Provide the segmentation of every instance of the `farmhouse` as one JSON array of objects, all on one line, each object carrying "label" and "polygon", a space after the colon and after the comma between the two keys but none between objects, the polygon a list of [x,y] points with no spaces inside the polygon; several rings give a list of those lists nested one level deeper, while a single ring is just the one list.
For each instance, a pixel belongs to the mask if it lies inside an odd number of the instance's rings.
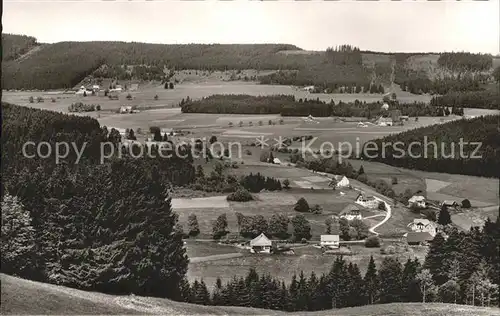
[{"label": "farmhouse", "polygon": [[133,106],[121,106],[120,109],[120,113],[131,113],[133,112],[132,107]]},{"label": "farmhouse", "polygon": [[360,205],[367,208],[377,208],[379,204],[379,201],[372,196],[368,196],[368,197],[360,193],[356,199],[356,201],[355,202]]},{"label": "farmhouse", "polygon": [[320,238],[320,246],[323,248],[335,249],[339,248],[339,235],[321,235]]},{"label": "farmhouse", "polygon": [[393,121],[392,118],[386,117],[388,118],[383,117],[379,117],[381,118],[377,119],[376,124],[380,126],[391,126],[393,125]]},{"label": "farmhouse", "polygon": [[305,91],[311,92],[314,91],[315,87],[316,86],[307,86],[302,89]]},{"label": "farmhouse", "polygon": [[338,175],[334,175],[332,180],[329,185],[330,186],[334,186],[335,184],[335,188],[338,188],[347,187],[351,184],[346,176]]},{"label": "farmhouse", "polygon": [[433,238],[437,233],[435,224],[427,219],[413,219],[415,220],[411,223],[407,225],[413,232],[425,232],[429,233]]},{"label": "farmhouse", "polygon": [[389,109],[389,105],[386,103],[384,103],[381,107],[382,110],[388,110]]},{"label": "farmhouse", "polygon": [[426,208],[426,201],[425,197],[417,195],[413,195],[408,201],[408,207],[411,207]]},{"label": "farmhouse", "polygon": [[426,244],[431,241],[432,241],[433,237],[427,232],[409,232],[407,235],[407,243],[410,245],[421,245]]},{"label": "farmhouse", "polygon": [[362,214],[361,216],[360,210],[351,210],[341,214],[340,217],[340,218],[344,218],[350,221],[357,219],[361,220],[362,218]]},{"label": "farmhouse", "polygon": [[261,233],[261,234],[252,240],[250,241],[251,253],[267,253],[267,254],[271,253],[273,247],[273,243],[265,234]]},{"label": "farmhouse", "polygon": [[273,160],[273,164],[281,164],[281,162],[278,158],[274,158]]}]

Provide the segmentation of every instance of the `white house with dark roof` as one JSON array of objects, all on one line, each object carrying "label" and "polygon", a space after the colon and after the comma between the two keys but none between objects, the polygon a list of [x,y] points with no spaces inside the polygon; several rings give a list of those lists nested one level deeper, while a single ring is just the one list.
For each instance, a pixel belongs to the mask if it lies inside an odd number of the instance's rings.
[{"label": "white house with dark roof", "polygon": [[431,221],[427,219],[414,219],[413,222],[408,224],[407,227],[409,227],[412,231],[413,232],[426,232],[430,234],[433,238],[436,235],[437,231],[436,225]]},{"label": "white house with dark roof", "polygon": [[335,188],[339,188],[348,187],[350,184],[349,180],[346,176],[340,175],[335,175],[331,178],[333,178],[329,185],[330,186],[334,186],[335,184]]},{"label": "white house with dark roof", "polygon": [[320,246],[326,248],[331,248],[329,249],[335,248],[333,249],[339,248],[339,241],[340,243],[339,235],[321,235],[320,238]]},{"label": "white house with dark roof", "polygon": [[372,209],[377,208],[380,202],[379,200],[372,196],[365,196],[364,194],[360,193],[356,199],[356,204],[360,205],[366,208],[370,208]]},{"label": "white house with dark roof", "polygon": [[425,197],[418,195],[413,195],[408,201],[408,207],[412,207],[412,206],[420,208],[426,208],[427,206]]}]

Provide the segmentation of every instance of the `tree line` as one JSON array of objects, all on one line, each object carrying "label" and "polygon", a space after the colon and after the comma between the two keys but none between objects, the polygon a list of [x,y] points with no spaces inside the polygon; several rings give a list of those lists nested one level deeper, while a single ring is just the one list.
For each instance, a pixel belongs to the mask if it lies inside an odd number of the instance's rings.
[{"label": "tree line", "polygon": [[492,56],[489,54],[485,54],[477,53],[479,54],[464,52],[453,52],[449,53],[441,53],[437,61],[439,66],[444,67],[453,71],[458,71],[462,72],[469,71],[477,71],[475,72],[485,71],[491,69],[492,65]]},{"label": "tree line", "polygon": [[[247,95],[213,95],[199,100],[188,100],[180,104],[183,113],[214,113],[237,114],[279,114],[283,116],[305,116],[312,115],[318,117],[340,116],[341,117],[366,117],[369,119],[381,116],[389,116],[390,112],[382,108],[382,103],[377,101],[368,103],[357,100],[347,103],[340,101],[337,105],[332,99],[329,103],[318,99],[297,99],[292,95],[253,96]],[[451,111],[441,106],[429,106],[424,102],[402,103],[392,100],[387,101],[391,110],[399,110],[401,114],[414,117],[423,116],[442,116],[449,115]]]},{"label": "tree line", "polygon": [[471,91],[467,92],[452,92],[439,96],[434,96],[429,103],[433,106],[444,106],[456,108],[458,107],[491,109],[500,109],[500,96],[499,92],[489,91]]},{"label": "tree line", "polygon": [[[419,128],[384,137],[376,140],[377,148],[368,155],[373,157],[368,157],[363,150],[363,159],[378,161],[395,166],[429,171],[490,177],[498,177],[497,167],[500,163],[500,158],[496,152],[500,145],[498,134],[498,115],[489,115],[471,119],[462,119],[442,124],[438,124]],[[386,147],[383,155],[382,143],[389,144],[395,144],[402,141],[403,154],[393,146]],[[421,146],[413,146],[410,156],[408,145],[417,140]],[[463,153],[466,157],[461,157],[460,142],[463,138]],[[478,142],[482,143],[480,147],[476,147]],[[427,143],[423,142],[426,137]]]}]

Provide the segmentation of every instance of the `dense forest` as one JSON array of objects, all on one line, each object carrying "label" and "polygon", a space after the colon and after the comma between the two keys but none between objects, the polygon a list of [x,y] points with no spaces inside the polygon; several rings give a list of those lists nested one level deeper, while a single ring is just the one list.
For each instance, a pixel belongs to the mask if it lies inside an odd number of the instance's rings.
[{"label": "dense forest", "polygon": [[5,62],[17,59],[19,57],[27,52],[34,47],[39,45],[37,42],[36,38],[30,36],[9,34],[2,34],[2,62]]},{"label": "dense forest", "polygon": [[455,71],[465,72],[469,71],[473,71],[477,72],[489,70],[492,66],[492,56],[489,54],[478,54],[463,52],[453,52],[451,53],[443,53],[439,55],[438,61],[438,65],[449,69]]},{"label": "dense forest", "polygon": [[[500,143],[499,131],[500,121],[500,115],[490,115],[471,119],[462,119],[442,124],[438,124],[410,130],[397,134],[388,136],[374,141],[377,145],[377,150],[370,150],[368,154],[363,150],[363,159],[378,161],[395,166],[428,171],[490,177],[499,177],[500,156],[498,150]],[[411,142],[418,142],[420,146],[412,146],[410,155],[410,146]],[[463,156],[461,153],[460,142],[463,138]],[[482,146],[478,147],[476,142],[480,142]],[[382,146],[382,144],[391,144],[391,146]]]},{"label": "dense forest", "polygon": [[[68,115],[2,103],[3,124],[2,129],[2,145],[2,272],[19,275],[26,278],[83,289],[111,293],[134,293],[143,295],[178,298],[177,288],[186,271],[188,261],[181,238],[174,230],[178,215],[172,212],[169,196],[170,186],[188,183],[195,177],[191,158],[184,159],[174,155],[170,158],[150,158],[144,155],[134,159],[124,151],[121,157],[105,152],[111,158],[101,163],[101,142],[108,142],[116,146],[120,141],[120,134],[113,128],[110,132],[93,118]],[[54,150],[63,142],[68,142],[70,150],[67,157],[56,163]],[[40,155],[30,158],[22,154],[25,149],[27,155],[34,154],[36,145],[47,142],[52,152],[45,146],[40,146]],[[33,146],[24,147],[25,142],[33,142]],[[80,158],[76,150],[83,149]]]},{"label": "dense forest", "polygon": [[[327,117],[331,116],[348,117],[365,117],[369,119],[375,118],[381,116],[390,116],[390,112],[382,108],[382,103],[379,102],[369,103],[357,101],[348,103],[340,102],[336,105],[332,100],[329,102],[320,101],[319,98],[313,99],[297,99],[292,95],[255,96],[245,95],[214,95],[194,101],[192,99],[181,104],[182,113],[214,113],[237,114],[280,114],[283,116],[305,116],[312,115],[318,117]],[[424,103],[401,103],[391,100],[388,103],[391,110],[400,110],[401,114],[414,117],[421,116],[443,116],[449,114],[442,106],[430,106]],[[462,109],[457,106],[457,110]]]},{"label": "dense forest", "polygon": [[441,96],[434,96],[431,100],[430,104],[433,106],[444,106],[451,107],[472,108],[495,109],[500,109],[500,91],[472,91],[468,92],[452,92],[445,94]]},{"label": "dense forest", "polygon": [[439,66],[454,73],[431,80],[427,74],[422,70],[411,69],[407,63],[409,58],[418,54],[395,54],[395,77],[394,82],[400,85],[403,90],[415,94],[429,93],[432,94],[444,94],[453,91],[479,91],[484,89],[480,86],[487,82],[490,76],[480,73],[491,69],[492,65],[492,56],[488,55],[467,53],[441,53],[437,62]]},{"label": "dense forest", "polygon": [[440,232],[433,240],[424,262],[414,259],[409,259],[403,264],[394,256],[386,256],[378,267],[371,256],[366,273],[362,275],[358,266],[341,257],[334,258],[330,272],[320,275],[312,272],[309,276],[300,271],[289,280],[281,280],[272,276],[268,273],[259,275],[252,267],[245,277],[234,277],[223,283],[219,277],[211,294],[203,280],[197,280],[190,284],[185,281],[182,285],[183,301],[206,305],[221,305],[253,307],[289,311],[313,311],[373,304],[397,302],[437,302],[456,303],[487,306],[499,305],[498,292],[500,269],[500,216],[496,222],[487,220],[482,228],[474,227],[468,232],[461,232],[450,226],[446,226],[447,239]]},{"label": "dense forest", "polygon": [[145,65],[163,68],[213,70],[246,69],[297,69],[305,57],[298,55],[275,54],[284,50],[298,50],[296,46],[277,44],[197,44],[173,45],[115,42],[61,42],[55,44],[47,45],[21,62],[8,62],[2,64],[2,85],[4,89],[44,89],[71,88],[102,65],[114,66],[129,65]]}]

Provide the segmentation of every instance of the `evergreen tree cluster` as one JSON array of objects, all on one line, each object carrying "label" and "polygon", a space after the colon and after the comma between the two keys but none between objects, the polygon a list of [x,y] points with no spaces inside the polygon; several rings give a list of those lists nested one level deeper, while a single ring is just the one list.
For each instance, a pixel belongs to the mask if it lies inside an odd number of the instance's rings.
[{"label": "evergreen tree cluster", "polygon": [[488,70],[492,68],[493,57],[489,54],[477,54],[465,52],[452,52],[450,53],[444,53],[440,54],[437,62],[439,66],[444,67],[450,70],[463,72],[466,71],[472,71],[479,72]]},{"label": "evergreen tree cluster", "polygon": [[500,109],[500,95],[498,91],[470,91],[468,92],[452,92],[439,96],[434,96],[429,103],[433,106],[442,106],[451,107],[454,109],[462,109],[463,114],[463,108],[472,108],[495,109]]},{"label": "evergreen tree cluster", "polygon": [[253,193],[257,193],[264,189],[270,191],[282,190],[282,186],[280,181],[272,177],[266,177],[258,173],[256,174],[250,173],[250,175],[245,176],[241,179],[240,183],[244,188]]},{"label": "evergreen tree cluster", "polygon": [[90,112],[95,111],[98,109],[100,109],[100,105],[89,104],[85,104],[81,102],[75,102],[77,103],[73,103],[69,106],[68,107],[68,111],[71,112]]},{"label": "evergreen tree cluster", "polygon": [[[318,276],[313,272],[308,276],[301,272],[294,276],[287,283],[268,274],[259,275],[252,267],[245,277],[235,277],[224,283],[219,278],[212,293],[207,300],[205,289],[199,289],[203,281],[194,281],[183,301],[192,302],[202,301],[204,305],[239,306],[288,311],[315,311],[336,308],[351,307],[378,303],[401,302],[412,302],[421,301],[421,294],[416,281],[416,276],[421,267],[417,259],[407,261],[403,266],[398,260],[391,257],[385,257],[378,271],[372,256],[366,273],[363,277],[357,264],[350,263],[341,257],[337,257],[334,262],[329,272]],[[197,292],[201,294],[201,298],[197,297]]]},{"label": "evergreen tree cluster", "polygon": [[[173,230],[178,216],[172,212],[168,193],[171,184],[181,185],[192,180],[194,171],[190,161],[179,157],[165,158],[132,158],[125,156],[100,164],[100,142],[120,142],[120,134],[115,130],[108,132],[105,127],[101,128],[96,120],[89,117],[74,116],[2,103],[3,122],[2,129],[2,153],[2,271],[30,279],[88,290],[110,293],[134,293],[140,295],[164,297],[174,297],[177,290],[177,285],[186,273],[188,260],[183,247],[182,237]],[[46,140],[53,148],[56,142],[73,142],[80,148],[87,143],[80,161],[76,163],[77,156],[74,152],[57,165],[53,156],[48,159],[23,157],[22,152],[23,144],[28,141],[36,143]]]},{"label": "evergreen tree cluster", "polygon": [[[375,158],[363,157],[365,159],[383,162],[390,165],[428,171],[451,173],[491,177],[498,176],[496,165],[500,165],[500,158],[496,152],[500,145],[498,135],[499,115],[489,115],[471,119],[463,119],[441,124],[423,127],[388,136],[375,140],[378,153]],[[411,157],[407,148],[402,145],[403,153],[402,157],[400,151],[391,146],[385,147],[385,155],[382,155],[382,143],[389,144],[394,144],[398,143],[407,144],[418,140],[422,146],[413,146]],[[480,159],[471,157],[477,146],[471,143],[482,142],[481,146],[474,155],[483,157]],[[460,138],[465,143],[462,153],[468,157],[461,157],[460,150]],[[424,137],[427,137],[427,158],[425,154],[425,146]],[[436,146],[428,144],[435,141]],[[376,156],[374,151],[370,155]]]},{"label": "evergreen tree cluster", "polygon": [[[368,103],[357,100],[347,103],[340,101],[337,105],[332,100],[329,102],[322,101],[318,98],[314,99],[297,99],[292,95],[255,96],[247,95],[213,95],[196,101],[190,100],[180,103],[183,113],[204,113],[247,114],[279,114],[283,116],[305,116],[312,115],[318,117],[340,116],[343,117],[366,117],[370,119],[381,116],[389,116],[389,112],[381,108],[382,102],[374,102]],[[391,110],[401,110],[401,115],[414,116],[442,116],[446,115],[444,108],[436,106],[430,106],[424,102],[402,103],[395,101],[388,101]]]},{"label": "evergreen tree cluster", "polygon": [[2,62],[6,62],[14,60],[26,53],[33,48],[39,45],[37,42],[36,38],[30,36],[2,33]]}]

